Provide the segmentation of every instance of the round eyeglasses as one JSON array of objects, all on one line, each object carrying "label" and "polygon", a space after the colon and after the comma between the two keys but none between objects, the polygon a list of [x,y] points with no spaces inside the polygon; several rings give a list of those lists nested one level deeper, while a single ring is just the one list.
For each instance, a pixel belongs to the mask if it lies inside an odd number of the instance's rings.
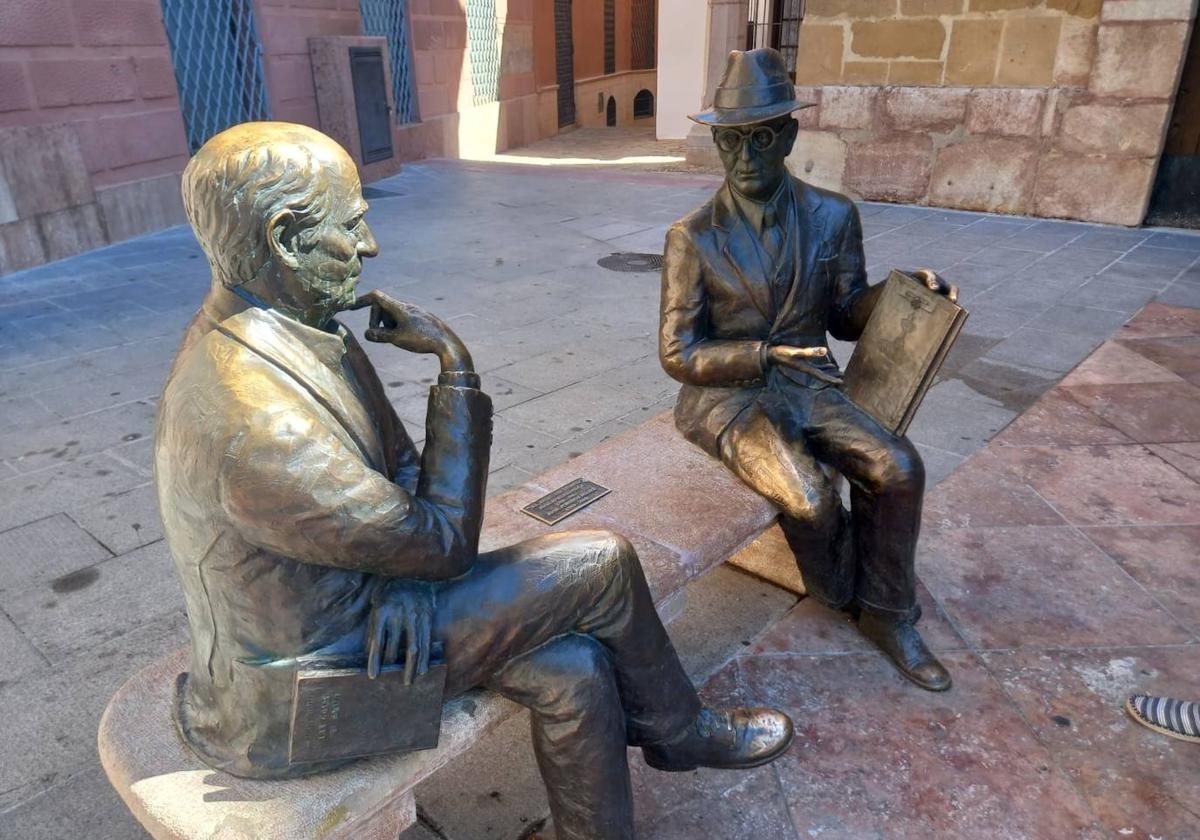
[{"label": "round eyeglasses", "polygon": [[752,149],[759,151],[765,151],[773,145],[779,134],[769,126],[761,125],[748,132],[743,132],[735,128],[726,128],[720,129],[715,132],[716,143],[721,150],[727,153],[735,153],[740,152],[744,144],[748,141]]}]

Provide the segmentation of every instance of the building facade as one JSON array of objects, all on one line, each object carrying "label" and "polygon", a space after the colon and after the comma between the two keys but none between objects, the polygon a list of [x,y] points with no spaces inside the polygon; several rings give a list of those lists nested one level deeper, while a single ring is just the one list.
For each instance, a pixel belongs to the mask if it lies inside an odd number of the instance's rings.
[{"label": "building facade", "polygon": [[[802,129],[791,164],[802,178],[861,198],[1136,225],[1172,201],[1200,205],[1200,50],[1193,30],[1197,0],[806,0],[799,29],[794,73],[801,95],[818,105],[799,113]],[[684,72],[704,72],[709,97],[727,50],[751,42],[758,26],[795,17],[787,0],[709,0],[705,51],[699,54],[662,50],[659,84],[666,87]],[[709,154],[710,138],[698,131],[690,144],[696,158]],[[659,121],[660,132],[674,124],[666,113]],[[1186,66],[1190,83],[1179,85]]]},{"label": "building facade", "polygon": [[282,119],[321,128],[346,145],[367,180],[396,172],[401,161],[433,156],[478,157],[520,146],[579,125],[623,125],[654,118],[657,0],[7,0],[0,4],[0,274],[54,260],[183,221],[178,179],[191,153],[217,130],[250,119]]}]

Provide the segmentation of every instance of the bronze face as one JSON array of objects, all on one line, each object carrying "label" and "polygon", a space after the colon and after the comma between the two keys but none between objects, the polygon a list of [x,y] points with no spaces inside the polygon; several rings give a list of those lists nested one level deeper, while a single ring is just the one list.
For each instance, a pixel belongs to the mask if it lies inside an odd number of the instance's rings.
[{"label": "bronze face", "polygon": [[267,122],[238,125],[216,136],[197,153],[184,172],[183,193],[188,216],[213,267],[215,281],[252,302],[283,313],[309,326],[327,328],[334,314],[352,305],[363,258],[378,254],[378,245],[363,218],[367,208],[354,162],[338,144],[316,131],[292,124]]},{"label": "bronze face", "polygon": [[[765,201],[772,197],[788,175],[785,162],[794,145],[798,129],[798,122],[790,116],[755,125],[714,127],[713,136],[730,185],[741,194],[754,200]],[[741,134],[740,142],[735,141],[734,134]]]}]

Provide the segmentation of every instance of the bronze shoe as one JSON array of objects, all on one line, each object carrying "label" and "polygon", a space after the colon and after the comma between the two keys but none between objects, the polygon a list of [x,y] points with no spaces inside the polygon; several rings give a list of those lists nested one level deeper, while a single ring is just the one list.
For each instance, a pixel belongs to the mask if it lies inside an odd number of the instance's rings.
[{"label": "bronze shoe", "polygon": [[931,691],[947,691],[951,686],[952,682],[949,672],[927,647],[915,625],[915,619],[893,620],[864,610],[858,621],[858,626],[863,635],[875,643],[892,661],[903,676],[922,688]]},{"label": "bronze shoe", "polygon": [[794,736],[792,721],[785,713],[765,708],[752,708],[718,711],[704,707],[694,722],[683,733],[668,741],[643,747],[644,758],[649,766],[662,771],[689,771],[701,766],[724,769],[748,769],[768,763],[786,751]]}]

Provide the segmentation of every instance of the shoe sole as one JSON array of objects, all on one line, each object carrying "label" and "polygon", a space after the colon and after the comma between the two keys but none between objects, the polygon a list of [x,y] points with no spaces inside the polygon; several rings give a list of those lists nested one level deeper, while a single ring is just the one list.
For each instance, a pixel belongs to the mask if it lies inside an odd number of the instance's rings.
[{"label": "shoe sole", "polygon": [[1141,716],[1134,707],[1131,700],[1127,700],[1124,707],[1126,712],[1138,723],[1145,727],[1165,736],[1178,740],[1191,743],[1200,743],[1200,737],[1192,736],[1169,729],[1163,727]]},{"label": "shoe sole", "polygon": [[773,761],[785,753],[790,747],[795,737],[794,729],[785,741],[775,751],[749,762],[722,764],[678,764],[660,761],[644,753],[642,754],[647,765],[654,769],[664,772],[689,772],[697,769],[702,766],[710,769],[743,770],[757,768]]}]

